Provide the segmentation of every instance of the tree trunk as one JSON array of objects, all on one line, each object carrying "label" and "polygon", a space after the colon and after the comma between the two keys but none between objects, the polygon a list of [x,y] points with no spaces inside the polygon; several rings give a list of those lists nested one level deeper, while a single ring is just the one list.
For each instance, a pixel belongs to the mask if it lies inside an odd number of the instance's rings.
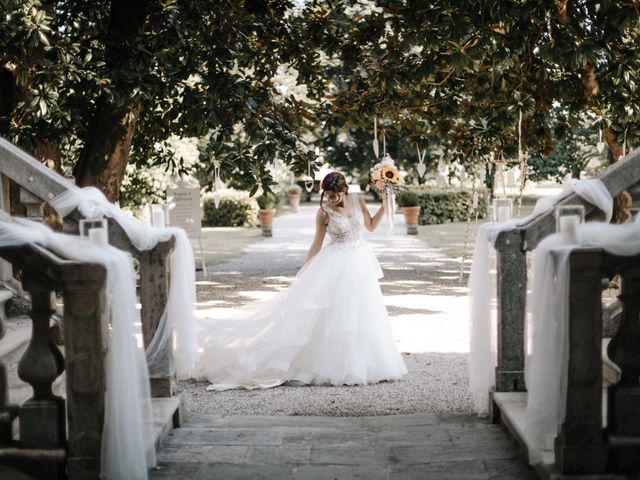
[{"label": "tree trunk", "polygon": [[609,148],[611,155],[610,160],[610,164],[614,163],[621,157],[623,152],[623,148],[617,141],[618,135],[610,128],[604,128],[604,137],[607,144]]},{"label": "tree trunk", "polygon": [[141,108],[138,102],[123,108],[114,107],[102,99],[93,118],[90,123],[83,150],[73,173],[79,186],[95,186],[101,189],[109,201],[115,202],[118,198],[120,188],[128,161],[136,125]]},{"label": "tree trunk", "polygon": [[[73,172],[78,185],[83,186],[91,185],[100,188],[110,201],[116,201],[128,162],[137,122],[142,108],[140,102],[132,99],[132,93],[136,85],[134,80],[130,79],[114,82],[114,93],[121,102],[112,101],[104,94],[98,101],[94,115],[89,123],[82,152]],[[107,29],[105,59],[107,66],[115,78],[127,78],[124,68],[138,58],[139,52],[135,49],[133,40],[143,32],[149,0],[112,0],[110,12],[109,24]]]}]

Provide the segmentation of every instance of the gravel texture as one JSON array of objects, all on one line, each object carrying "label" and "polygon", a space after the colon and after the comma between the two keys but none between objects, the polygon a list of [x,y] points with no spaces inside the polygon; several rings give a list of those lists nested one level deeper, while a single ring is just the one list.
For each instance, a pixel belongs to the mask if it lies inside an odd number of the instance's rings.
[{"label": "gravel texture", "polygon": [[[466,277],[460,280],[460,263],[444,256],[417,238],[406,236],[401,216],[397,214],[394,236],[388,236],[388,226],[383,224],[376,233],[367,235],[382,266],[385,275],[380,283],[387,302],[392,324],[410,321],[419,338],[407,349],[398,341],[410,374],[398,381],[359,386],[282,386],[267,390],[212,392],[206,390],[207,382],[179,381],[179,388],[184,394],[188,415],[298,415],[363,416],[416,413],[472,413],[472,400],[467,388],[467,355],[463,348],[449,348],[449,345],[466,344]],[[200,315],[215,315],[219,309],[238,308],[260,298],[264,298],[287,286],[302,264],[313,235],[315,207],[306,206],[298,213],[275,218],[273,237],[246,247],[247,253],[233,260],[210,267],[208,277],[199,277],[198,296]]]}]

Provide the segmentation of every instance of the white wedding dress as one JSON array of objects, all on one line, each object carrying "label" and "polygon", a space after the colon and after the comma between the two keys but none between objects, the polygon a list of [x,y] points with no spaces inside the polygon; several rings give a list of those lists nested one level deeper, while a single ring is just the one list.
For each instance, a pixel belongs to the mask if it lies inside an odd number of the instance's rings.
[{"label": "white wedding dress", "polygon": [[194,378],[211,381],[213,390],[268,388],[286,383],[346,385],[365,384],[397,379],[408,372],[395,344],[378,280],[383,275],[380,266],[369,246],[360,236],[363,218],[356,195],[348,195],[353,198],[355,214],[352,218],[347,218],[328,208],[329,218],[327,229],[330,241],[301,271],[288,288],[269,301],[259,303],[252,310],[234,318],[201,324],[198,333],[200,344]]}]

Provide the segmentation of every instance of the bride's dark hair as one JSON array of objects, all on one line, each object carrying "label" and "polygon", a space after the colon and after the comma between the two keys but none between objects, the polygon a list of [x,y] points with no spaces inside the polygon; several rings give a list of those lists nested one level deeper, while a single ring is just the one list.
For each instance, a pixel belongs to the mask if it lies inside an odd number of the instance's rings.
[{"label": "bride's dark hair", "polygon": [[[320,206],[324,211],[323,203],[325,192],[334,193],[334,194],[341,193],[348,193],[348,185],[345,178],[341,173],[337,172],[331,172],[325,176],[321,184],[322,190],[320,201]],[[345,207],[342,200],[336,205],[340,207]]]}]

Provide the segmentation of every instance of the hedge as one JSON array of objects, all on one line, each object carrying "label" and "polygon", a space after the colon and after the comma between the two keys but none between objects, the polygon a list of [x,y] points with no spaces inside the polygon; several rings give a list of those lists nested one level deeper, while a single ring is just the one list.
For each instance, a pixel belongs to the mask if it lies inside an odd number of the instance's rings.
[{"label": "hedge", "polygon": [[203,203],[203,213],[202,224],[207,227],[218,226],[257,226],[257,212],[258,208],[255,199],[250,198],[248,192],[231,189],[219,190],[220,200],[219,206],[216,209],[213,199],[213,193],[210,193],[205,196]]},{"label": "hedge", "polygon": [[[437,224],[448,222],[453,222],[466,221],[472,206],[472,194],[471,190],[465,189],[440,189],[429,187],[410,187],[410,190],[416,193],[419,198],[420,211],[419,222],[420,225]],[[486,191],[482,190],[479,194],[478,208],[479,218],[484,218],[488,210],[488,195]]]}]

